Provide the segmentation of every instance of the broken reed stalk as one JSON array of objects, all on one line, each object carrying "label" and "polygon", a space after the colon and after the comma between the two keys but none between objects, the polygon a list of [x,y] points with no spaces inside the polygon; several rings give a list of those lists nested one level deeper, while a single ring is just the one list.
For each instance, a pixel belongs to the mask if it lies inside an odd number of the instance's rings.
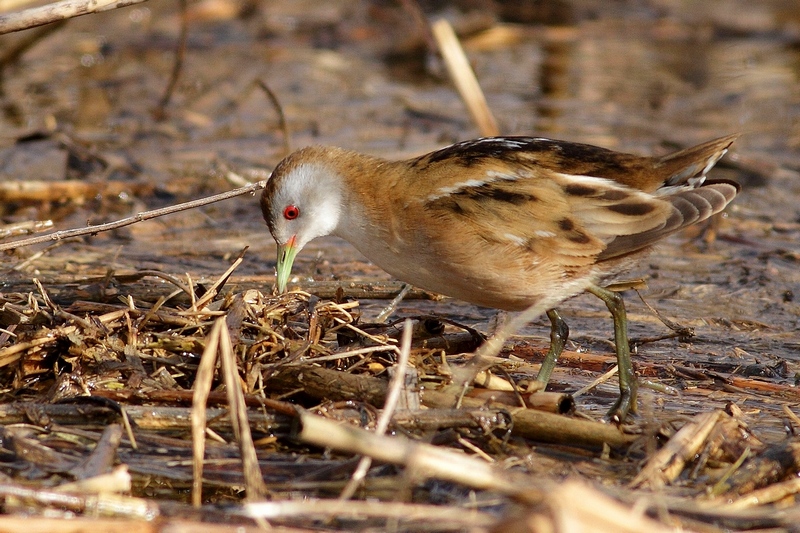
[{"label": "broken reed stalk", "polygon": [[673,481],[682,471],[687,462],[696,457],[699,451],[724,413],[718,410],[706,413],[701,413],[695,416],[692,421],[684,425],[667,443],[661,450],[652,456],[631,483],[631,487],[639,488],[644,487],[659,489]]},{"label": "broken reed stalk", "polygon": [[465,103],[482,136],[497,136],[500,132],[495,119],[489,108],[482,90],[477,80],[468,60],[452,27],[447,20],[441,19],[432,24],[432,30],[450,75],[458,91]]},{"label": "broken reed stalk", "polygon": [[300,412],[301,429],[297,437],[303,442],[343,452],[365,455],[379,461],[400,465],[408,469],[407,475],[418,482],[432,477],[459,483],[477,489],[492,490],[531,503],[540,502],[547,483],[527,476],[504,470],[478,459],[452,450],[414,441],[401,436],[387,437],[366,430],[327,419],[313,414]]},{"label": "broken reed stalk", "polygon": [[470,398],[503,403],[512,406],[516,404],[519,405],[520,401],[524,402],[525,407],[540,411],[561,414],[570,414],[575,411],[575,403],[573,398],[569,393],[551,392],[541,390],[531,393],[502,391],[487,389],[474,388],[466,394]]},{"label": "broken reed stalk", "polygon": [[205,449],[206,417],[205,411],[218,355],[228,398],[231,425],[240,450],[247,497],[250,500],[262,499],[268,494],[260,470],[257,456],[250,429],[246,406],[231,339],[228,331],[225,316],[217,318],[206,340],[206,348],[202,356],[195,380],[195,393],[192,409],[193,465],[192,504],[198,508],[202,506],[202,478]]},{"label": "broken reed stalk", "polygon": [[15,13],[0,15],[0,34],[4,34],[23,30],[88,14],[103,12],[144,2],[145,0],[64,0],[28,9]]},{"label": "broken reed stalk", "polygon": [[[592,421],[571,418],[531,409],[518,408],[509,410],[513,421],[512,434],[538,441],[571,445],[625,447],[636,439],[636,435],[627,435],[614,426]],[[301,384],[306,394],[313,397],[330,400],[353,400],[362,401],[375,405],[381,405],[385,400],[387,386],[384,380],[369,376],[351,374],[322,368],[296,367],[289,367],[283,369],[266,383],[276,380],[276,384]],[[422,393],[422,404],[427,407],[441,409],[453,409],[459,397],[452,392],[426,389]],[[463,398],[460,407],[470,409],[493,408],[492,404],[487,405],[486,401],[479,399]],[[508,409],[507,404],[501,407]]]},{"label": "broken reed stalk", "polygon": [[111,222],[94,226],[60,231],[40,236],[0,244],[0,251],[11,250],[18,248],[46,242],[60,241],[66,239],[86,235],[94,235],[98,233],[112,230],[155,218],[229,199],[247,194],[253,194],[265,187],[267,181],[260,181],[246,186],[222,193],[199,199],[149,211],[140,212],[135,215]]},{"label": "broken reed stalk", "polygon": [[[406,371],[410,356],[412,334],[413,330],[411,320],[407,318],[404,322],[402,340],[394,374],[389,385],[383,409],[376,424],[375,434],[384,435],[389,426],[399,402]],[[350,480],[341,493],[339,499],[346,500],[351,498],[366,475],[372,463],[371,457],[363,456],[360,461]]]},{"label": "broken reed stalk", "polygon": [[389,520],[400,520],[405,524],[412,522],[429,522],[436,525],[434,530],[471,530],[489,528],[497,522],[497,518],[489,513],[455,506],[417,504],[405,502],[386,502],[373,500],[365,501],[352,501],[309,499],[250,503],[245,505],[245,513],[250,517],[271,520],[288,520],[302,518],[311,519],[321,517],[343,519],[360,519],[377,518]]},{"label": "broken reed stalk", "polygon": [[[9,502],[13,499],[37,503],[44,506],[56,507],[92,516],[100,516],[104,514],[113,514],[117,519],[124,518],[133,518],[146,523],[153,520],[160,514],[158,506],[153,502],[146,499],[109,493],[91,494],[77,494],[63,493],[54,489],[48,490],[37,489],[9,483],[0,483],[0,496],[5,500],[5,512],[9,511]],[[60,520],[61,525],[37,531],[67,531],[63,524],[68,521]],[[6,531],[32,531],[29,521],[28,525],[22,528],[2,529]],[[107,530],[90,528],[81,531],[105,531]],[[29,516],[26,521],[30,520]]]},{"label": "broken reed stalk", "polygon": [[267,490],[261,473],[255,448],[252,437],[243,390],[233,346],[227,326],[225,317],[221,317],[216,320],[219,325],[220,344],[220,360],[225,382],[229,405],[231,422],[241,455],[243,475],[245,481],[246,495],[247,500],[256,500],[266,498]]},{"label": "broken reed stalk", "polygon": [[193,385],[194,392],[191,415],[193,458],[192,505],[199,509],[202,505],[202,481],[205,452],[206,416],[206,407],[208,396],[210,392],[217,358],[219,339],[219,329],[224,327],[224,322],[218,319],[206,339],[205,348],[200,360]]},{"label": "broken reed stalk", "polygon": [[791,496],[800,494],[800,477],[795,477],[785,481],[776,483],[767,487],[755,490],[742,496],[738,499],[731,501],[729,496],[719,498],[721,510],[729,510],[727,511],[750,509],[755,507],[777,502]]}]

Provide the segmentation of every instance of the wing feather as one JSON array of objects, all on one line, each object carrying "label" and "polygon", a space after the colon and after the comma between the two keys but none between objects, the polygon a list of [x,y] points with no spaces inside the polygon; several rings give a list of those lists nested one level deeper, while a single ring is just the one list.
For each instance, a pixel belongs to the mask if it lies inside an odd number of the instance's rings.
[{"label": "wing feather", "polygon": [[622,235],[610,242],[606,248],[598,257],[599,261],[615,259],[637,252],[650,246],[667,236],[722,211],[733,199],[739,191],[739,187],[737,183],[726,181],[709,181],[702,186],[696,189],[683,190],[662,198],[670,203],[671,208],[669,216],[662,227],[628,235]]},{"label": "wing feather", "polygon": [[451,241],[451,252],[463,257],[473,253],[492,263],[500,258],[519,265],[560,264],[567,271],[590,267],[595,263],[623,257],[648,248],[666,236],[721,211],[736,195],[739,186],[732,182],[684,178],[704,173],[721,155],[731,140],[726,138],[725,143],[710,144],[701,150],[705,158],[693,165],[684,160],[697,154],[687,152],[681,167],[690,169],[682,173],[673,167],[671,175],[680,175],[682,185],[664,181],[661,189],[647,192],[612,179],[554,171],[525,158],[485,159],[474,157],[458,176],[426,195],[422,206],[440,223],[448,226],[461,237]]}]

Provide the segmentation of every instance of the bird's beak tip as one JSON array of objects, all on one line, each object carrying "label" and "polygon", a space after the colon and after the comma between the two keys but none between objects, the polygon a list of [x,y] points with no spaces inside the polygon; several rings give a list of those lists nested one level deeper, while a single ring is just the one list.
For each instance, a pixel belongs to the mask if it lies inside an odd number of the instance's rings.
[{"label": "bird's beak tip", "polygon": [[276,282],[279,294],[286,291],[294,259],[299,250],[296,244],[296,235],[293,235],[284,245],[278,244],[278,254],[276,270]]}]

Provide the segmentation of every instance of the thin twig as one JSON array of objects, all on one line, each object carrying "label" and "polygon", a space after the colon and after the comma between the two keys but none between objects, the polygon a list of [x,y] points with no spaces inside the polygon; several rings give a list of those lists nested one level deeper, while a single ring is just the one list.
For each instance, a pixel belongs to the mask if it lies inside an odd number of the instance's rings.
[{"label": "thin twig", "polygon": [[159,102],[155,111],[155,115],[157,119],[161,120],[166,117],[165,110],[170,101],[182,70],[186,51],[188,28],[187,0],[179,0],[179,6],[181,15],[180,29],[173,67],[168,84],[162,97]]},{"label": "thin twig", "polygon": [[263,90],[278,115],[279,125],[283,135],[284,152],[284,156],[288,156],[291,152],[291,136],[287,121],[281,104],[277,96],[262,79],[256,79],[255,82],[259,88]]},{"label": "thin twig", "polygon": [[395,351],[398,349],[394,346],[388,345],[380,345],[378,346],[370,346],[349,351],[322,356],[305,358],[304,359],[287,363],[277,363],[276,366],[303,366],[309,363],[316,363],[334,361],[376,352],[391,351]]},{"label": "thin twig", "polygon": [[219,292],[220,288],[223,287],[233,273],[243,261],[244,255],[250,247],[248,246],[243,249],[231,265],[215,282],[200,299],[193,303],[193,309],[198,310],[203,310],[213,299]]},{"label": "thin twig", "polygon": [[411,291],[412,287],[410,284],[404,283],[402,288],[395,298],[379,313],[375,320],[376,323],[384,323],[392,313],[394,313],[398,306],[409,292]]},{"label": "thin twig", "polygon": [[4,34],[23,30],[79,16],[106,11],[141,3],[147,0],[63,0],[15,13],[0,15],[0,34]]},{"label": "thin twig", "polygon": [[603,383],[607,381],[616,374],[618,373],[618,367],[619,366],[615,365],[602,375],[583,387],[579,389],[572,394],[573,398],[576,398],[588,392]]},{"label": "thin twig", "polygon": [[694,328],[684,326],[668,318],[647,302],[641,293],[637,288],[632,289],[635,291],[643,303],[665,326],[674,332],[677,336],[689,338],[695,336]]},{"label": "thin twig", "polygon": [[[395,366],[395,371],[389,386],[384,407],[377,422],[375,432],[380,435],[385,434],[397,406],[405,379],[405,373],[410,356],[413,327],[411,319],[405,319],[403,329],[403,333],[398,360]],[[347,500],[351,498],[366,475],[372,463],[372,459],[367,456],[363,456],[360,461],[350,480],[343,490],[339,498],[341,500]]]},{"label": "thin twig", "polygon": [[130,217],[107,223],[89,227],[64,230],[40,236],[0,244],[0,251],[11,250],[45,242],[58,241],[85,235],[95,235],[99,233],[123,227],[147,220],[207,205],[224,200],[247,194],[253,194],[265,187],[267,181],[261,181],[252,184],[219,194],[163,208],[138,213]]}]

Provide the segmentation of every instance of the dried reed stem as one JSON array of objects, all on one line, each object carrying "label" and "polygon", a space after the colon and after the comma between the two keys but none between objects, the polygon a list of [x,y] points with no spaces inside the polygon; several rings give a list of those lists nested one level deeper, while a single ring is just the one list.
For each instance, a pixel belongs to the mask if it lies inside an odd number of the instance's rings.
[{"label": "dried reed stem", "polygon": [[468,109],[482,136],[494,136],[499,135],[500,131],[488,105],[484,95],[467,58],[451,25],[447,20],[441,19],[432,24],[432,30],[438,44],[449,73]]},{"label": "dried reed stem", "polygon": [[0,34],[10,33],[48,24],[54,22],[88,14],[106,11],[141,3],[147,0],[64,0],[5,15],[0,15]]},{"label": "dried reed stem", "polygon": [[[389,385],[383,409],[376,425],[375,433],[382,436],[388,428],[398,404],[410,355],[412,333],[413,331],[411,319],[405,319],[398,360],[395,366],[396,370]],[[340,500],[347,500],[351,498],[366,475],[372,463],[372,459],[365,455],[360,461],[350,480],[340,495]]]}]

